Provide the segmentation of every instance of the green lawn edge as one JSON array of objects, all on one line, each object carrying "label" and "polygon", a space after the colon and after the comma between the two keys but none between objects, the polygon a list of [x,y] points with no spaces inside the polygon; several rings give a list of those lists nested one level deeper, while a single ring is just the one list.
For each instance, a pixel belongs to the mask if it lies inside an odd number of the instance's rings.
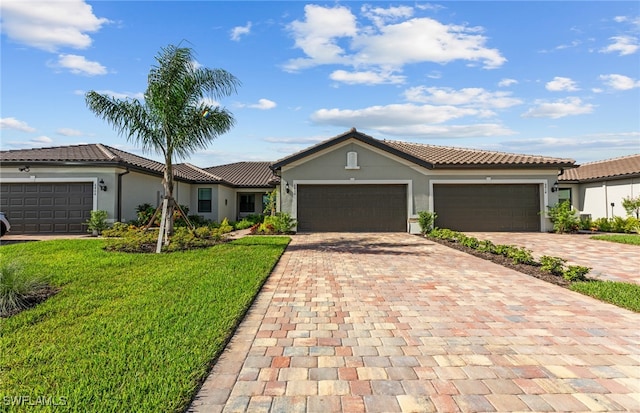
[{"label": "green lawn edge", "polygon": [[625,244],[632,245],[640,245],[640,235],[628,234],[604,234],[600,235],[595,235],[590,237],[591,239],[600,240]]},{"label": "green lawn edge", "polygon": [[45,275],[52,285],[60,287],[60,292],[34,308],[0,321],[0,401],[8,411],[28,411],[37,406],[43,411],[184,411],[188,406],[289,243],[290,237],[247,237],[205,249],[163,254],[139,254],[106,252],[102,248],[105,242],[98,240],[61,240],[8,245],[0,247],[0,260],[19,260],[24,271]]}]

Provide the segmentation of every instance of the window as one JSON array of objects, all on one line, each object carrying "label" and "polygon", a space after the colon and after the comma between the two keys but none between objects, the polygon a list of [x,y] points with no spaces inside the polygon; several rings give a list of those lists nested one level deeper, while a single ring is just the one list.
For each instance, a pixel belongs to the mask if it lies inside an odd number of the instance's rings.
[{"label": "window", "polygon": [[212,188],[198,188],[198,212],[207,213],[212,212]]},{"label": "window", "polygon": [[345,168],[346,169],[359,169],[357,157],[357,152],[353,151],[347,153],[347,164]]},{"label": "window", "polygon": [[243,213],[254,213],[255,211],[255,195],[253,194],[250,194],[246,195],[240,195],[240,212]]},{"label": "window", "polygon": [[571,205],[571,189],[569,188],[559,188],[558,191],[558,203],[562,203],[566,201],[569,201]]}]

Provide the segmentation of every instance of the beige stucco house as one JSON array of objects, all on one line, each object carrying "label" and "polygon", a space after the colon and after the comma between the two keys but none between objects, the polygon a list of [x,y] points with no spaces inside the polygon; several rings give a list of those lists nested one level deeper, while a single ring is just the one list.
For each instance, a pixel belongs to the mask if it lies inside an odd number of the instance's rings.
[{"label": "beige stucco house", "polygon": [[[394,231],[419,232],[417,221],[420,210],[437,213],[436,225],[462,231],[549,231],[553,227],[543,211],[563,198],[569,188],[574,208],[597,217],[608,212],[598,210],[603,195],[590,187],[603,188],[603,183],[585,180],[572,159],[497,152],[377,139],[352,129],[344,133],[274,162],[241,162],[205,168],[183,163],[175,165],[175,196],[180,204],[188,206],[190,213],[218,222],[225,218],[236,220],[246,215],[263,212],[265,195],[275,189],[278,194],[278,209],[292,215],[298,222],[297,231]],[[60,147],[4,151],[0,152],[0,208],[9,215],[13,232],[85,232],[84,223],[94,209],[107,210],[110,222],[134,220],[136,206],[146,203],[158,205],[163,196],[162,181],[163,164],[100,143]],[[614,183],[613,179],[606,181],[605,205],[613,201],[617,208],[623,193],[639,194],[637,162],[632,174]],[[624,182],[625,189],[614,195],[613,188]]]},{"label": "beige stucco house", "polygon": [[558,178],[558,188],[559,200],[570,200],[573,208],[581,214],[589,216],[593,219],[602,218],[610,218],[614,216],[626,217],[627,213],[622,205],[622,200],[629,197],[635,198],[640,196],[640,153],[628,156],[594,162],[586,163],[575,169],[568,170]]}]

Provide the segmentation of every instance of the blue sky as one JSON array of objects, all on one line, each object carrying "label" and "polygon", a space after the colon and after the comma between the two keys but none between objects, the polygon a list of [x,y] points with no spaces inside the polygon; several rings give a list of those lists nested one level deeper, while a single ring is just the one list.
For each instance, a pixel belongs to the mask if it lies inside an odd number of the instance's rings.
[{"label": "blue sky", "polygon": [[193,48],[199,65],[228,70],[243,82],[237,93],[218,102],[235,114],[236,126],[189,159],[177,159],[204,167],[245,160],[275,160],[355,127],[375,138],[572,158],[580,163],[640,153],[640,7],[638,2],[546,1],[345,2],[257,1],[58,1],[2,0],[1,5],[1,150],[89,143],[101,143],[159,160],[156,154],[143,153],[85,107],[84,93],[91,90],[120,97],[140,98],[146,87],[146,77],[161,47],[181,43]]}]

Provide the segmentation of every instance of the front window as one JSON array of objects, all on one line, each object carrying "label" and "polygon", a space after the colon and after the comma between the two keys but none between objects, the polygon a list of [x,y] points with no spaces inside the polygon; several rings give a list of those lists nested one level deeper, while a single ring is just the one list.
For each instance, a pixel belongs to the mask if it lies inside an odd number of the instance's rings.
[{"label": "front window", "polygon": [[212,212],[212,188],[198,188],[198,212],[203,213],[208,213]]},{"label": "front window", "polygon": [[558,191],[558,203],[561,204],[568,200],[571,205],[571,189],[569,188],[559,188]]},{"label": "front window", "polygon": [[255,195],[253,194],[249,194],[245,195],[240,195],[240,212],[243,213],[254,213],[255,211]]}]

